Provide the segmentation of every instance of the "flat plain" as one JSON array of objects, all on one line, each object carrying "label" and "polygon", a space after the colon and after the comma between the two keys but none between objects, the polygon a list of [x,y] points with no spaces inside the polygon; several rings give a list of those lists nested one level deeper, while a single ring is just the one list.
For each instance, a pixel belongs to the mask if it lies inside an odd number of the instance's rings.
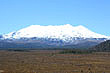
[{"label": "flat plain", "polygon": [[108,52],[100,52],[89,54],[62,54],[58,53],[62,50],[34,50],[30,51],[21,51],[23,52],[19,51],[0,51],[0,73],[110,73],[110,53]]}]

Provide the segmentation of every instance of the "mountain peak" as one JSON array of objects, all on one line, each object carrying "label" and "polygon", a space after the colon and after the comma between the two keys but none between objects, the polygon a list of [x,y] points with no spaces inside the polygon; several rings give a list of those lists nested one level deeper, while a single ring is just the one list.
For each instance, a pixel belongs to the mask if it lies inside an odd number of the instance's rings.
[{"label": "mountain peak", "polygon": [[63,26],[73,26],[70,24],[66,24]]},{"label": "mountain peak", "polygon": [[81,25],[77,26],[79,28],[86,28],[87,30],[87,28]]}]

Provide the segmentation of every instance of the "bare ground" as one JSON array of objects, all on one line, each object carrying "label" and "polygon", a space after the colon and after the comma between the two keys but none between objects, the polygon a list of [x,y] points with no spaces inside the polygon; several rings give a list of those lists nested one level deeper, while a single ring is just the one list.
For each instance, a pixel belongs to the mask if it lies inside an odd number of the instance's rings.
[{"label": "bare ground", "polygon": [[102,53],[85,54],[59,54],[59,50],[37,50],[33,51],[26,52],[4,51],[0,51],[0,73],[110,73],[110,53],[105,52],[107,53],[102,52]]}]

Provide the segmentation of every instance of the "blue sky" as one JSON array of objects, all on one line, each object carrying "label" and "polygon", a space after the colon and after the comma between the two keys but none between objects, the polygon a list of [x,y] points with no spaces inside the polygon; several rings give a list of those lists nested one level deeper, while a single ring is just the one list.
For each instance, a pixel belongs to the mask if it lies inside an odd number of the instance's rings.
[{"label": "blue sky", "polygon": [[71,24],[76,26],[77,25],[82,25],[95,32],[106,35],[110,36],[110,4],[110,0],[0,0],[0,34],[3,34],[11,32],[26,27],[30,25],[36,24],[37,25],[58,25],[67,24]]}]

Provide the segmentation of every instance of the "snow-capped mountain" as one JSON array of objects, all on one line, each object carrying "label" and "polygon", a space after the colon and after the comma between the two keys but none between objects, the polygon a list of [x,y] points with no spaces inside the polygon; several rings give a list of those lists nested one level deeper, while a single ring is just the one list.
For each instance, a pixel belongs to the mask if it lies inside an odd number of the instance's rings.
[{"label": "snow-capped mountain", "polygon": [[77,37],[82,38],[110,38],[107,36],[95,33],[89,30],[83,26],[82,25],[78,26],[73,26],[69,24],[67,24],[65,25],[51,26],[52,25],[47,26],[33,25],[30,26],[26,28],[22,29],[18,31],[9,33],[10,34],[3,35],[4,38],[13,38],[17,39],[22,38],[30,38],[34,37],[41,38],[56,38],[64,40],[68,38],[69,41],[69,38],[73,38]]},{"label": "snow-capped mountain", "polygon": [[8,47],[9,48],[17,48],[15,47],[20,48],[60,48],[58,47],[63,48],[75,48],[90,47],[98,44],[106,40],[110,39],[110,37],[108,36],[103,35],[93,32],[81,25],[77,26],[73,26],[69,24],[65,24],[67,25],[63,25],[51,26],[53,25],[46,26],[36,25],[32,25],[26,28],[24,28],[20,30],[6,34],[1,36],[2,39],[0,41],[1,42],[0,47],[2,48],[6,48],[7,45]]}]

